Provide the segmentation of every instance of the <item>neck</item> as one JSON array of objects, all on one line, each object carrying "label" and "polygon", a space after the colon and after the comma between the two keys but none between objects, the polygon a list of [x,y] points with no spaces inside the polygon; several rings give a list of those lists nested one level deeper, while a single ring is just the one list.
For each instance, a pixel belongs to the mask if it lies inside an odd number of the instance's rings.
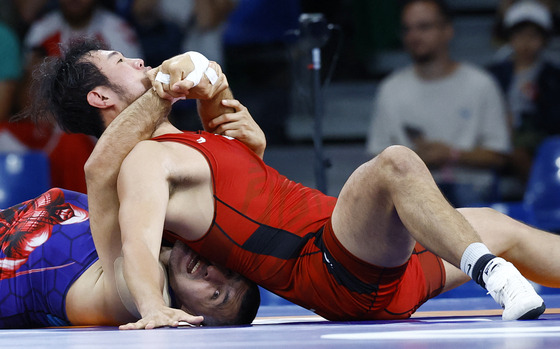
[{"label": "neck", "polygon": [[160,123],[155,130],[153,134],[154,137],[159,136],[164,134],[175,133],[181,133],[181,131],[170,123],[168,119],[166,119]]},{"label": "neck", "polygon": [[537,60],[533,58],[517,57],[518,56],[514,57],[514,68],[516,72],[518,72],[526,70],[532,67],[537,61]]},{"label": "neck", "polygon": [[421,78],[427,80],[433,80],[443,78],[453,73],[458,66],[458,62],[453,61],[446,55],[439,58],[437,58],[428,62],[420,63],[415,63],[414,66],[416,74]]}]

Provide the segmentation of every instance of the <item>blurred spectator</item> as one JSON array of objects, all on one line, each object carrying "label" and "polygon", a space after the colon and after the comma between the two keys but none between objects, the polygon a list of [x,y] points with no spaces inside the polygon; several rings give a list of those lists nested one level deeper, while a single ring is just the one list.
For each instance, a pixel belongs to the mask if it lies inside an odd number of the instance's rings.
[{"label": "blurred spectator", "polygon": [[[30,79],[38,63],[48,56],[55,56],[60,54],[60,46],[82,37],[93,37],[103,42],[108,48],[120,51],[126,56],[133,57],[141,57],[141,51],[134,31],[124,20],[108,10],[100,6],[101,0],[58,0],[59,8],[48,13],[32,24],[24,39],[25,71],[23,88],[20,93],[22,107],[26,106]],[[94,146],[95,142],[92,138],[84,135],[64,133],[52,125],[36,126],[23,122],[9,126],[11,130],[23,144],[30,148],[43,150],[49,155],[51,170],[52,185],[86,193],[86,188],[83,167]]]},{"label": "blurred spectator", "polygon": [[[541,4],[548,9],[550,13],[552,24],[548,37],[548,44],[546,50],[543,54],[549,59],[555,60],[557,64],[560,63],[560,59],[559,55],[560,51],[560,0],[529,0],[529,1]],[[527,0],[500,0],[496,13],[496,19],[494,24],[493,33],[494,40],[500,49],[497,51],[496,56],[498,60],[503,59],[510,55],[512,50],[511,46],[508,43],[509,31],[504,22],[504,15],[512,5],[521,2],[526,2]]]},{"label": "blurred spectator", "polygon": [[17,84],[22,74],[20,41],[14,31],[0,21],[0,122],[4,122],[8,120],[15,108],[15,100]]},{"label": "blurred spectator", "polygon": [[[137,25],[148,28],[156,23],[164,24],[171,38],[165,40],[171,43],[171,39],[179,41],[172,43],[173,47],[179,44],[181,52],[192,51],[200,52],[210,59],[223,65],[223,30],[229,15],[235,8],[240,0],[116,0],[116,6],[117,12]],[[157,32],[161,32],[162,28],[157,28]],[[171,32],[178,29],[176,33]],[[144,35],[149,33],[143,31]],[[170,55],[165,57],[166,60]]]},{"label": "blurred spectator", "polygon": [[[171,13],[178,13],[180,2],[184,3],[183,9],[188,9],[188,13],[183,15],[186,19],[183,23],[184,27],[183,31],[184,35],[181,45],[182,52],[191,51],[195,51],[200,52],[208,58],[221,64],[226,70],[224,52],[224,42],[223,37],[224,29],[230,14],[238,4],[239,0],[162,0],[163,5],[163,9],[171,18]],[[198,129],[201,125],[197,115],[196,104],[194,100],[184,100],[174,104],[172,113],[172,117],[175,124],[181,125],[183,129]]]},{"label": "blurred spectator", "polygon": [[13,29],[16,33],[20,40],[22,41],[31,24],[48,11],[56,7],[57,0],[2,0],[2,6],[0,6],[0,21],[2,21]]},{"label": "blurred spectator", "polygon": [[453,60],[449,54],[449,45],[454,33],[449,12],[444,2],[435,0],[412,0],[405,3],[401,15],[404,44],[413,61],[412,65],[394,72],[381,83],[377,97],[370,131],[368,135],[367,151],[376,155],[389,145],[400,144],[413,148],[429,167],[442,191],[453,205],[466,206],[494,199],[495,171],[506,163],[506,155],[510,150],[510,139],[503,96],[497,85],[487,73],[469,64]]},{"label": "blurred spectator", "polygon": [[294,38],[287,33],[299,28],[299,17],[301,13],[300,0],[240,0],[237,8],[231,15],[224,33],[225,53],[228,78],[236,97],[246,105],[267,136],[267,144],[281,144],[286,142],[286,119],[290,112],[291,70],[291,60],[290,53],[287,43]]},{"label": "blurred spectator", "polygon": [[507,11],[510,6],[516,2],[516,0],[499,0],[498,5],[496,9],[496,17],[494,22],[493,31],[493,38],[498,46],[504,45],[507,41],[507,36],[506,31],[504,27],[503,21],[505,12]]},{"label": "blurred spectator", "polygon": [[162,0],[122,0],[117,3],[118,12],[130,22],[134,28],[138,36],[142,51],[144,55],[144,61],[147,66],[157,66],[167,59],[183,52],[181,49],[181,45],[183,38],[183,31],[180,25],[173,21],[166,18],[162,13]]},{"label": "blurred spectator", "polygon": [[511,156],[510,167],[511,174],[515,175],[525,184],[531,168],[532,159],[536,149],[543,139],[548,136],[560,133],[560,68],[545,59],[543,54],[553,30],[552,16],[546,7],[537,2],[517,2],[506,10],[503,21],[508,45],[512,48],[512,54],[507,58],[490,66],[489,70],[497,79],[507,98],[508,107],[512,117],[514,151]]},{"label": "blurred spectator", "polygon": [[[190,51],[200,52],[210,59],[218,62],[224,67],[222,31],[229,15],[239,0],[116,0],[116,6],[117,12],[130,21],[138,33],[144,54],[146,64],[152,66],[159,65],[162,61],[179,53]],[[197,129],[201,127],[194,100],[184,100],[174,104],[170,117],[175,125],[182,129]]]},{"label": "blurred spectator", "polygon": [[187,23],[186,34],[182,45],[183,51],[197,51],[202,53],[211,59],[221,64],[224,64],[223,44],[223,34],[227,19],[238,4],[239,0],[192,0],[192,13]]},{"label": "blurred spectator", "polygon": [[143,57],[134,30],[123,20],[115,14],[98,5],[99,0],[59,0],[59,10],[52,11],[39,20],[33,23],[25,38],[24,45],[26,53],[32,53],[44,56],[52,56],[61,54],[59,44],[65,44],[77,38],[84,37],[93,37],[103,42],[111,49],[119,51],[127,57]]},{"label": "blurred spectator", "polygon": [[[29,148],[18,139],[18,133],[19,129],[15,127],[15,124],[8,122],[17,111],[16,96],[18,93],[18,87],[19,81],[22,75],[21,50],[21,43],[15,31],[0,21],[0,153],[13,152],[18,153],[26,151]],[[35,179],[40,178],[44,175],[48,176],[50,173],[34,173]],[[24,185],[30,185],[30,183],[25,182]],[[50,186],[50,182],[45,184]]]}]

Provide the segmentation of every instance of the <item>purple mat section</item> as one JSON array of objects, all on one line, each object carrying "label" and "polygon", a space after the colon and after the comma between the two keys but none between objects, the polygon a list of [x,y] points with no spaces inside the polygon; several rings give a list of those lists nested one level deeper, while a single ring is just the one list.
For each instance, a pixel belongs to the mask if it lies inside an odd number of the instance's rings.
[{"label": "purple mat section", "polygon": [[[27,330],[0,330],[0,348],[55,348],[59,349],[90,348],[116,348],[120,349],[157,348],[173,349],[194,348],[386,348],[451,348],[455,349],[502,348],[514,349],[549,348],[560,348],[560,314],[545,314],[539,320],[523,321],[502,321],[500,316],[453,316],[453,311],[464,309],[487,309],[489,296],[480,298],[474,297],[468,299],[434,299],[425,304],[417,314],[421,315],[423,311],[440,311],[449,312],[449,316],[428,316],[399,321],[339,322],[328,322],[299,307],[291,305],[277,306],[263,306],[255,323],[249,326],[213,328],[165,329],[130,331],[120,331],[112,327],[80,328],[62,328]],[[560,295],[544,295],[549,310],[560,312]],[[493,303],[490,309],[497,308]]]}]

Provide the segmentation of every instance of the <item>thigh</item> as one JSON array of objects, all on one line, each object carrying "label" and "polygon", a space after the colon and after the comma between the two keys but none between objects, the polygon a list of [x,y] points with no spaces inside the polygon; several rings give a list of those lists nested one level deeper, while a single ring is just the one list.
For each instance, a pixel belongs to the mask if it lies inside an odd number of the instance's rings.
[{"label": "thigh", "polygon": [[370,320],[407,318],[424,302],[440,293],[446,280],[442,260],[418,244],[408,262],[401,266],[390,268],[373,265],[357,258],[343,247],[335,236],[331,224],[327,221],[322,234],[318,235],[317,240],[309,243],[321,253],[309,253],[303,250],[296,269],[307,272],[294,274],[296,287],[288,293],[300,304],[312,309],[318,314],[330,320]]},{"label": "thigh", "polygon": [[408,318],[426,301],[440,294],[444,288],[446,280],[446,270],[442,259],[427,250],[419,244],[417,244],[409,261],[405,272],[397,287],[390,303],[382,310],[386,313],[385,318]]},{"label": "thigh", "polygon": [[377,157],[359,167],[350,177],[342,189],[333,213],[332,220],[333,228],[337,238],[345,248],[357,257],[371,264],[386,267],[394,267],[404,264],[410,257],[415,242],[401,222],[385,184],[381,182],[381,178],[388,178],[382,173],[383,169],[376,164]]}]

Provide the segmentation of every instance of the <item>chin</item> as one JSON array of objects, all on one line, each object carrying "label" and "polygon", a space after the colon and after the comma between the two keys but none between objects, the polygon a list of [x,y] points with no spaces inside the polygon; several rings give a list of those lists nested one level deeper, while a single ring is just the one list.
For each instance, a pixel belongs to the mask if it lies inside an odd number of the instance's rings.
[{"label": "chin", "polygon": [[141,79],[144,89],[144,93],[152,87],[152,84],[149,78],[145,77]]},{"label": "chin", "polygon": [[431,54],[411,54],[411,57],[414,63],[421,64],[423,64],[431,62],[434,60],[434,56]]}]

